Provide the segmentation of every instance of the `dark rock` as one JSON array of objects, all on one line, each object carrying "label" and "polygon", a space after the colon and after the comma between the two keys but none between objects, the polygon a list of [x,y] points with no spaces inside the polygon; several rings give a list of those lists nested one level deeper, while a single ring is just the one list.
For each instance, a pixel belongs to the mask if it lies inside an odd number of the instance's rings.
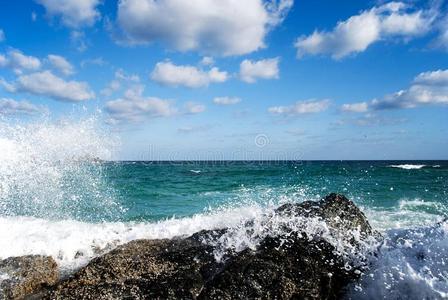
[{"label": "dark rock", "polygon": [[[293,232],[286,237],[282,235],[264,238],[258,247],[256,251],[246,250],[238,255],[229,258],[224,269],[208,282],[200,296],[200,299],[337,299],[347,284],[358,278],[364,265],[357,264],[353,265],[342,255],[328,241],[310,236],[306,233]],[[359,242],[375,235],[364,214],[350,201],[346,197],[336,194],[331,194],[319,202],[305,202],[298,204],[285,204],[276,210],[277,214],[290,217],[319,218],[323,220],[330,230],[336,232],[338,238],[344,238],[347,243],[355,249],[361,250]],[[350,233],[351,229],[360,232],[361,240],[353,238]]]},{"label": "dark rock", "polygon": [[2,275],[3,279],[0,283],[0,299],[19,299],[36,292],[45,287],[55,284],[58,279],[58,270],[56,262],[51,257],[35,255],[28,255],[30,256],[15,257],[11,257],[0,261],[0,275]]},{"label": "dark rock", "polygon": [[[363,248],[363,242],[376,236],[362,212],[350,201],[342,195],[332,194],[319,202],[306,202],[299,204],[287,204],[280,207],[271,215],[267,215],[261,220],[248,221],[239,231],[233,228],[199,232],[190,237],[167,240],[137,240],[124,245],[92,261],[70,278],[60,283],[46,293],[45,298],[54,299],[337,299],[345,287],[349,282],[358,278],[364,265],[362,260],[351,260]],[[241,233],[257,241],[257,247],[239,249],[222,243],[239,237]],[[324,224],[325,233],[307,231],[307,220],[318,220]],[[351,252],[347,253],[329,240],[333,237],[343,241]],[[218,253],[223,254],[221,260],[216,259]]]},{"label": "dark rock", "polygon": [[191,299],[196,297],[202,289],[206,278],[217,272],[218,265],[213,256],[213,248],[193,239],[178,239],[166,240],[135,240],[93,260],[85,267],[68,280],[63,282],[48,294],[48,298],[73,299],[121,299],[125,298],[136,299],[140,298],[161,299]]}]

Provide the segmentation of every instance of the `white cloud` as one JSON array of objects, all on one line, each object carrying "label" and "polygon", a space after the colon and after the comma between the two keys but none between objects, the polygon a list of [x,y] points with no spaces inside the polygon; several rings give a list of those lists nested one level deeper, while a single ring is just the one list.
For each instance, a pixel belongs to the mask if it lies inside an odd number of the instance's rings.
[{"label": "white cloud", "polygon": [[443,85],[448,86],[448,70],[438,70],[436,71],[432,71],[420,73],[414,80],[415,85],[416,84],[425,85]]},{"label": "white cloud", "polygon": [[248,60],[244,60],[240,65],[240,76],[241,80],[249,83],[253,83],[257,81],[257,79],[279,79],[279,66],[278,68],[279,59],[277,56],[276,58],[266,59],[255,61]]},{"label": "white cloud", "polygon": [[0,42],[4,41],[5,39],[5,35],[3,30],[1,28],[0,31]]},{"label": "white cloud", "polygon": [[197,50],[203,53],[219,55],[240,55],[249,53],[265,47],[265,38],[268,32],[282,21],[293,4],[293,0],[246,0],[242,1],[228,0],[211,1],[197,0],[167,0],[163,1],[143,0],[121,0],[118,7],[118,23],[123,32],[128,43],[140,44],[154,42],[161,42],[176,50],[182,51]]},{"label": "white cloud", "polygon": [[72,75],[74,72],[74,68],[64,57],[57,55],[50,54],[49,56],[48,54],[48,60],[53,67],[64,75],[69,76],[67,75]]},{"label": "white cloud", "polygon": [[322,100],[315,100],[297,101],[294,105],[288,106],[277,106],[268,108],[268,112],[275,115],[282,115],[291,116],[305,114],[318,113],[327,110],[330,105],[330,100],[326,99]]},{"label": "white cloud", "polygon": [[85,101],[94,98],[95,94],[90,89],[87,83],[75,81],[67,81],[54,75],[54,74],[49,71],[45,71],[19,76],[14,84],[3,81],[1,84],[11,92],[25,92],[36,95],[49,97],[59,101],[70,102],[74,102]]},{"label": "white cloud", "polygon": [[100,91],[100,94],[106,96],[110,96],[121,88],[121,84],[119,80],[115,79],[109,82],[109,83],[105,88]]},{"label": "white cloud", "polygon": [[406,40],[426,34],[431,29],[431,25],[435,18],[435,12],[431,10],[422,10],[410,11],[410,7],[403,3],[399,2],[390,2],[390,3],[364,11],[357,15],[353,16],[346,20],[338,23],[332,31],[315,31],[312,35],[299,37],[296,42],[297,54],[299,58],[305,55],[330,55],[335,59],[339,59],[353,53],[363,52],[372,44],[378,41],[390,38],[400,38]]},{"label": "white cloud", "polygon": [[177,110],[173,105],[172,101],[153,97],[147,97],[143,96],[143,86],[136,86],[126,91],[123,97],[106,103],[105,109],[110,115],[112,119],[118,122],[123,121],[136,122],[141,121],[146,118],[167,117],[177,114]]},{"label": "white cloud", "polygon": [[169,61],[157,63],[151,74],[151,78],[152,80],[161,84],[175,87],[179,86],[183,86],[191,88],[197,88],[207,86],[211,83],[225,82],[228,78],[227,72],[218,70],[220,69],[214,67],[207,71],[202,70],[194,66],[186,65],[176,65]]},{"label": "white cloud", "polygon": [[204,105],[193,102],[190,101],[185,104],[185,113],[190,114],[196,114],[204,112],[206,109],[206,107]]},{"label": "white cloud", "polygon": [[204,56],[200,62],[200,64],[204,66],[208,66],[213,65],[215,61],[214,60],[213,58],[209,56],[205,56],[205,58]]},{"label": "white cloud", "polygon": [[140,82],[140,78],[138,75],[134,74],[128,74],[122,69],[118,69],[115,73],[115,78],[125,81],[138,82]]},{"label": "white cloud", "polygon": [[215,97],[213,100],[214,104],[219,105],[233,105],[241,102],[241,99],[237,97],[230,97],[224,96],[226,97]]},{"label": "white cloud", "polygon": [[110,81],[108,85],[100,92],[101,94],[106,96],[110,96],[115,92],[117,91],[122,87],[122,83],[127,84],[131,83],[133,84],[138,83],[140,82],[140,78],[138,75],[134,74],[130,74],[126,73],[123,69],[118,69],[114,74],[114,79]]},{"label": "white cloud", "polygon": [[48,15],[60,17],[63,24],[69,27],[74,28],[78,28],[86,26],[91,26],[100,18],[100,13],[96,7],[102,2],[99,0],[34,0],[38,3],[44,6]]},{"label": "white cloud", "polygon": [[7,59],[4,55],[0,54],[0,67],[4,67],[7,66],[8,61],[7,60]]},{"label": "white cloud", "polygon": [[345,104],[341,107],[343,111],[345,106],[345,108],[354,107],[354,105],[362,105],[362,109],[358,110],[350,110],[354,112],[365,112],[369,110],[401,109],[406,108],[413,108],[425,105],[448,105],[448,70],[438,70],[434,71],[424,72],[417,75],[408,89],[402,90],[392,94],[387,95],[380,99],[374,99],[368,103],[364,102],[355,104]]},{"label": "white cloud", "polygon": [[97,58],[82,60],[81,63],[81,67],[83,67],[83,68],[89,65],[102,66],[109,64],[101,57],[97,57]]},{"label": "white cloud", "polygon": [[2,86],[7,92],[14,93],[16,92],[16,88],[14,84],[8,82],[2,78],[0,76],[0,86]]},{"label": "white cloud", "polygon": [[207,125],[204,125],[200,126],[187,126],[181,127],[177,129],[178,133],[186,134],[196,132],[200,132],[210,130],[210,128],[213,126]]},{"label": "white cloud", "polygon": [[443,48],[446,50],[448,50],[448,15],[446,16],[445,17],[443,23],[440,27],[440,32],[438,37],[436,41],[436,45],[439,47]]},{"label": "white cloud", "polygon": [[75,30],[70,33],[70,38],[71,42],[76,49],[80,52],[84,52],[88,47],[88,43],[84,32]]},{"label": "white cloud", "polygon": [[371,103],[372,108],[377,110],[381,109],[400,108],[412,108],[424,105],[448,105],[448,70],[439,70],[435,71],[426,72],[419,74],[409,88],[387,96],[380,100],[375,99]]},{"label": "white cloud", "polygon": [[40,113],[46,112],[45,108],[41,106],[37,106],[27,101],[17,101],[12,99],[6,98],[0,98],[0,115],[4,114],[5,115],[14,115],[21,114],[32,115]]},{"label": "white cloud", "polygon": [[358,113],[367,112],[369,107],[367,102],[361,102],[359,103],[343,104],[341,108],[342,111],[347,112],[353,112]]},{"label": "white cloud", "polygon": [[20,74],[25,70],[33,71],[38,70],[41,66],[41,62],[38,58],[31,56],[24,55],[21,51],[17,50],[10,50],[5,57],[5,55],[0,55],[0,67],[7,67],[12,69],[15,73]]}]

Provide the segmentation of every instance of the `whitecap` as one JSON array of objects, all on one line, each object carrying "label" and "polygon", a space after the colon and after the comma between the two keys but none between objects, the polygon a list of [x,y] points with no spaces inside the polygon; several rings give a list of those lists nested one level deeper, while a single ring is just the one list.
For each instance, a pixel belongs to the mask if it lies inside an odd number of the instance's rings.
[{"label": "whitecap", "polygon": [[389,167],[394,168],[407,169],[405,170],[421,169],[423,168],[427,165],[418,164],[420,165],[410,164],[402,164],[398,165],[390,165]]}]

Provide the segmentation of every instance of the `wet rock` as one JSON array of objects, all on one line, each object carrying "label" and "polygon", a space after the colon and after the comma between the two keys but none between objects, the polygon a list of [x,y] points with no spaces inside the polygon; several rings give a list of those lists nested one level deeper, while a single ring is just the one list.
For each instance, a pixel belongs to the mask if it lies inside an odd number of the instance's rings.
[{"label": "wet rock", "polygon": [[57,265],[53,258],[45,256],[33,255],[17,257],[11,257],[0,261],[0,299],[19,299],[23,297],[37,292],[43,288],[55,284],[58,279],[58,270]]},{"label": "wet rock", "polygon": [[[199,232],[190,237],[167,240],[137,240],[124,245],[92,261],[70,278],[60,283],[46,293],[44,298],[53,299],[338,299],[347,284],[359,277],[362,261],[353,262],[340,248],[318,232],[311,233],[296,227],[290,229],[289,218],[295,226],[299,220],[321,220],[326,235],[347,243],[352,255],[362,250],[363,241],[376,235],[362,212],[350,201],[342,195],[332,194],[319,202],[306,202],[299,204],[287,204],[280,207],[271,215],[267,215],[261,222],[253,220],[246,223],[242,232],[252,238],[259,236],[259,242],[255,248],[248,247],[244,249],[228,249],[220,259],[216,260],[219,243],[231,239],[235,233],[231,228]],[[260,224],[265,229],[259,233],[254,228]],[[283,223],[275,223],[279,218]],[[277,234],[264,234],[275,231]]]}]

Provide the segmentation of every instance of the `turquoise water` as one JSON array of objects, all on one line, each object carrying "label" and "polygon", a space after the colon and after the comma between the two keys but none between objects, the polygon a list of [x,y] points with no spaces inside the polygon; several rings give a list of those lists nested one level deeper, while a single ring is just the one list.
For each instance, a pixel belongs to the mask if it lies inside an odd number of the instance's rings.
[{"label": "turquoise water", "polygon": [[[410,162],[396,161],[314,161],[310,162],[122,162],[108,163],[105,168],[107,179],[117,192],[120,204],[125,210],[120,218],[124,220],[158,220],[174,216],[181,217],[188,216],[228,205],[236,206],[256,202],[262,205],[287,201],[317,200],[331,192],[343,193],[360,206],[380,211],[395,211],[401,207],[408,205],[409,209],[436,216],[446,216],[448,212],[448,163],[444,161],[414,161]],[[404,169],[406,164],[416,166],[425,165],[418,169]]]}]

